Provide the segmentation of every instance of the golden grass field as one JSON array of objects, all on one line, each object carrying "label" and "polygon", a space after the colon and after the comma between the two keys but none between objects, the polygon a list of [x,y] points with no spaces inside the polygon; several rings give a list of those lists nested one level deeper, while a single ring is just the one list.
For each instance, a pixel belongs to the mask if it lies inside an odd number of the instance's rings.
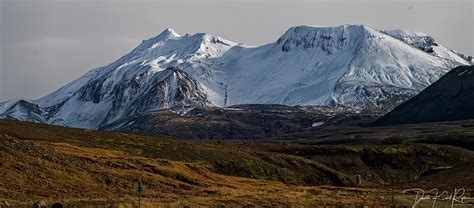
[{"label": "golden grass field", "polygon": [[[474,181],[472,151],[456,147],[435,145],[381,146],[326,146],[249,142],[212,143],[174,140],[169,138],[128,133],[92,131],[13,121],[0,121],[0,204],[5,201],[12,207],[30,207],[34,201],[40,200],[48,204],[58,201],[64,202],[69,207],[136,207],[138,200],[133,186],[139,177],[144,183],[146,189],[142,196],[142,207],[306,207],[367,207],[411,206],[414,195],[403,195],[402,190],[413,186],[428,188],[438,185],[446,189]],[[421,169],[409,170],[416,166],[422,166],[429,170],[430,164],[434,167],[452,164],[454,168],[421,177]],[[370,156],[410,163],[400,167],[371,164]],[[362,170],[364,181],[360,188],[356,188],[351,173],[352,167]],[[430,201],[424,201],[421,207],[429,205]]]}]

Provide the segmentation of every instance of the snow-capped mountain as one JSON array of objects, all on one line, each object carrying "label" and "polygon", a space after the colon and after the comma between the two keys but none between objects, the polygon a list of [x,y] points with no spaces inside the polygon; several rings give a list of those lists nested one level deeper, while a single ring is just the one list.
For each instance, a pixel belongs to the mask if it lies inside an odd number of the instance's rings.
[{"label": "snow-capped mountain", "polygon": [[202,33],[181,36],[169,28],[157,36],[144,41],[132,51],[111,64],[90,71],[78,79],[42,98],[33,101],[21,100],[0,103],[0,118],[12,118],[78,127],[97,128],[121,119],[159,109],[193,105],[228,106],[238,104],[270,104],[338,106],[355,110],[388,110],[421,91],[457,65],[470,65],[467,57],[446,48],[423,35],[401,31],[379,31],[363,25],[345,25],[337,27],[316,27],[304,26],[292,27],[275,42],[261,46],[249,46],[232,42],[216,36]]}]

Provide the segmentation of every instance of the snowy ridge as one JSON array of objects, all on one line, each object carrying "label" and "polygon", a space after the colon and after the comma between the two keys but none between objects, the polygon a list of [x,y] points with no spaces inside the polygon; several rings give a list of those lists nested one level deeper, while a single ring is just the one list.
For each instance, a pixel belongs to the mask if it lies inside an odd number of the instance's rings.
[{"label": "snowy ridge", "polygon": [[182,36],[168,28],[157,36],[144,41],[129,53],[109,65],[92,70],[76,80],[40,99],[31,101],[12,101],[0,104],[0,118],[9,118],[87,128],[97,128],[127,117],[139,115],[153,110],[198,105],[227,106],[239,104],[267,104],[335,106],[356,111],[387,111],[421,91],[456,66],[470,64],[464,56],[446,48],[424,34],[401,31],[387,31],[381,32],[363,25],[344,25],[336,27],[322,27],[300,26],[290,28],[277,41],[261,46],[251,47],[226,40],[220,37],[203,33]]},{"label": "snowy ridge", "polygon": [[409,32],[409,31],[397,29],[398,30],[390,30],[382,31],[385,33],[410,45],[411,45],[426,52],[439,57],[457,61],[458,62],[464,64],[470,64],[474,63],[472,59],[472,56],[468,56],[450,49],[449,49],[438,43],[431,37],[423,33]]}]

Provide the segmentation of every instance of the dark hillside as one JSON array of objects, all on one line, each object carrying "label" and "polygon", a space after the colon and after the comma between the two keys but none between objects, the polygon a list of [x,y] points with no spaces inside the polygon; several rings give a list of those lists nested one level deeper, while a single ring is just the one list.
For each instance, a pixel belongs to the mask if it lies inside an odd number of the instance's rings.
[{"label": "dark hillside", "polygon": [[376,126],[383,125],[402,124],[447,121],[473,119],[474,117],[474,66],[460,66],[452,70],[436,82],[408,101],[402,104],[381,118],[371,124]]}]

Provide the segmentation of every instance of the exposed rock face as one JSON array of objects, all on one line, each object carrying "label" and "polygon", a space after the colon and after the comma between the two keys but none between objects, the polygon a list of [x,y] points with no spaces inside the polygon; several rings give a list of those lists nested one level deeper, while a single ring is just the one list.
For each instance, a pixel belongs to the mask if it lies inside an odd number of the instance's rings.
[{"label": "exposed rock face", "polygon": [[[197,81],[192,78],[189,74],[177,68],[171,67],[145,78],[138,75],[119,81],[111,80],[112,77],[108,72],[95,77],[86,83],[65,100],[54,105],[44,108],[24,100],[20,100],[11,105],[2,115],[4,118],[13,118],[37,122],[45,122],[70,126],[92,128],[112,122],[120,118],[138,115],[153,110],[174,107],[194,105],[209,105],[206,92]],[[145,67],[137,66],[138,68],[146,71],[150,67]]]}]

